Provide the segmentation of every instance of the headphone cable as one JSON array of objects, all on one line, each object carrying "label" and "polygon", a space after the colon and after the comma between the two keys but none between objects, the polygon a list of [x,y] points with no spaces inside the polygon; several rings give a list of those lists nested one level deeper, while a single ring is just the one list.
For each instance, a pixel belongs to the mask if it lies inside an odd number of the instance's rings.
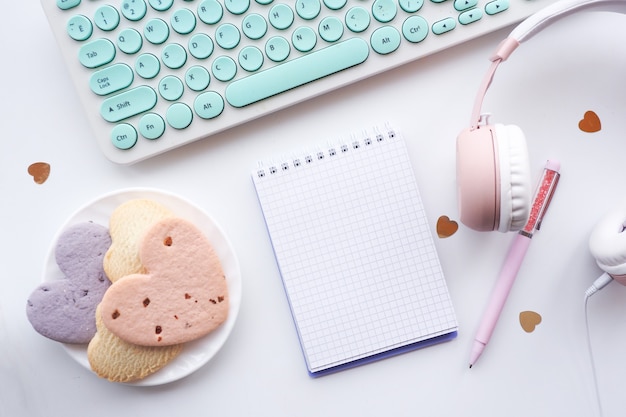
[{"label": "headphone cable", "polygon": [[592,347],[590,337],[589,325],[588,316],[588,301],[590,297],[590,294],[585,294],[584,301],[585,323],[586,332],[587,348],[589,356],[592,374],[592,380],[594,388],[599,417],[603,417],[602,404],[601,406],[600,396],[593,353],[592,352]]},{"label": "headphone cable", "polygon": [[588,301],[590,297],[610,283],[613,279],[608,273],[604,273],[597,279],[594,282],[585,292],[584,301],[585,328],[586,332],[587,348],[589,356],[592,374],[592,380],[594,388],[599,417],[603,417],[603,412],[598,384],[596,369],[590,335],[588,312]]}]

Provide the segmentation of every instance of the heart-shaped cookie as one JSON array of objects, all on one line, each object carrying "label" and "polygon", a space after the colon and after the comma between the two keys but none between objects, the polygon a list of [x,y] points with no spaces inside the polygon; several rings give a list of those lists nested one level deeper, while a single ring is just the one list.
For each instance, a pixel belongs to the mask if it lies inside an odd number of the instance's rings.
[{"label": "heart-shaped cookie", "polygon": [[141,240],[149,228],[157,222],[173,215],[167,208],[154,201],[147,199],[133,199],[118,206],[110,216],[109,227],[112,243],[103,261],[104,269],[111,282],[115,282],[122,277],[134,273],[143,273],[144,269],[139,258],[139,248]]},{"label": "heart-shaped cookie", "polygon": [[120,382],[125,383],[140,380],[154,373],[169,363],[181,353],[184,345],[175,345],[159,347],[150,347],[131,344],[124,341],[113,334],[105,327],[98,307],[96,311],[96,320],[97,332],[89,344],[87,350],[88,360],[93,371],[99,376],[114,382]]},{"label": "heart-shaped cookie", "polygon": [[528,333],[530,333],[534,331],[537,325],[541,323],[542,319],[541,315],[533,311],[522,311],[519,315],[519,319],[522,329]]},{"label": "heart-shaped cookie", "polygon": [[580,130],[585,132],[592,133],[597,132],[601,130],[601,122],[599,116],[595,112],[590,110],[590,111],[585,112],[583,119],[580,120],[578,125]]},{"label": "heart-shaped cookie", "polygon": [[145,346],[161,346],[184,343],[208,334],[226,320],[229,302],[227,284],[220,261],[208,240],[196,226],[181,218],[167,218],[155,224],[146,234],[140,247],[140,259],[148,273],[128,275],[118,280],[109,288],[101,303],[101,312],[104,325],[113,333],[127,342]]},{"label": "heart-shaped cookie", "polygon": [[448,216],[440,216],[438,220],[436,225],[437,233],[440,238],[446,238],[452,236],[458,229],[458,222],[451,220]]},{"label": "heart-shaped cookie", "polygon": [[39,184],[43,184],[48,178],[50,173],[50,169],[51,169],[49,164],[44,162],[37,162],[32,164],[28,168],[28,173],[32,176],[35,183]]},{"label": "heart-shaped cookie", "polygon": [[64,343],[88,343],[96,332],[95,319],[95,311],[110,283],[102,269],[102,258],[112,242],[106,227],[85,221],[70,227],[59,236],[55,249],[56,262],[66,278],[44,283],[32,292],[27,302],[27,317],[36,331],[49,338]]}]

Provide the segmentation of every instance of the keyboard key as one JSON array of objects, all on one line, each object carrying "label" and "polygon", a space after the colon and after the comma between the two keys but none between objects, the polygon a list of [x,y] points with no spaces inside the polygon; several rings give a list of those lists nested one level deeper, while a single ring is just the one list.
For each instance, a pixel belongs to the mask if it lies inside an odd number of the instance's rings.
[{"label": "keyboard key", "polygon": [[422,8],[424,1],[422,0],[399,0],[399,4],[402,9],[408,13],[414,13],[418,11]]},{"label": "keyboard key", "polygon": [[325,18],[320,22],[318,30],[320,35],[325,41],[330,42],[335,42],[340,39],[343,34],[344,29],[343,24],[336,16],[330,16]]},{"label": "keyboard key", "polygon": [[138,52],[141,48],[143,43],[143,39],[140,33],[135,30],[136,29],[128,28],[120,32],[117,39],[117,45],[119,49],[123,52],[127,54],[133,54]]},{"label": "keyboard key", "polygon": [[199,95],[194,102],[194,109],[196,113],[200,117],[204,119],[210,119],[214,118],[218,116],[223,112],[224,108],[224,100],[218,93],[211,91],[204,93]]},{"label": "keyboard key", "polygon": [[188,9],[184,8],[176,11],[173,14],[170,21],[172,28],[175,31],[180,34],[187,34],[191,33],[194,29],[196,25],[196,18],[194,13]]},{"label": "keyboard key", "polygon": [[508,9],[509,7],[509,1],[507,0],[495,0],[490,2],[485,5],[485,12],[489,15],[493,15],[504,11]]},{"label": "keyboard key", "polygon": [[229,12],[234,13],[232,14],[238,15],[242,14],[246,12],[250,6],[250,0],[225,0],[224,3]]},{"label": "keyboard key", "polygon": [[217,44],[224,49],[229,50],[235,48],[239,43],[241,39],[239,31],[237,27],[230,23],[226,23],[219,26],[215,34]]},{"label": "keyboard key", "polygon": [[140,86],[121,93],[115,96],[109,98],[103,101],[100,112],[102,117],[109,122],[117,122],[149,110],[155,106],[157,101],[157,94],[153,89],[147,86]]},{"label": "keyboard key", "polygon": [[454,6],[455,10],[460,11],[464,11],[473,8],[477,6],[478,0],[454,0]]},{"label": "keyboard key", "polygon": [[415,15],[406,19],[402,27],[402,31],[403,35],[409,42],[416,43],[420,42],[424,40],[428,34],[429,29],[428,24],[426,20],[420,16]]},{"label": "keyboard key", "polygon": [[190,125],[193,118],[193,114],[190,108],[186,104],[178,102],[171,105],[166,112],[166,117],[168,124],[172,127],[176,129],[184,129]]},{"label": "keyboard key", "polygon": [[233,59],[227,56],[220,56],[214,60],[211,68],[213,73],[214,77],[220,81],[226,82],[232,80],[235,76],[237,72],[237,65]]},{"label": "keyboard key", "polygon": [[81,47],[79,53],[79,59],[82,65],[87,68],[97,68],[110,62],[114,59],[116,52],[115,47],[112,42],[107,39],[102,38],[89,42]]},{"label": "keyboard key", "polygon": [[242,25],[242,29],[245,35],[250,39],[254,40],[261,39],[266,33],[268,28],[267,21],[260,14],[253,13],[246,16],[243,21]]},{"label": "keyboard key", "polygon": [[165,123],[162,117],[154,113],[146,113],[140,120],[138,127],[141,134],[144,138],[152,140],[157,139],[162,136],[165,131]]},{"label": "keyboard key", "polygon": [[334,10],[339,10],[345,6],[347,2],[347,0],[324,0],[324,3],[329,9]]},{"label": "keyboard key", "polygon": [[239,63],[241,67],[245,70],[249,72],[253,72],[258,70],[262,66],[264,58],[263,59],[263,54],[257,47],[253,46],[247,46],[240,51],[238,58]]},{"label": "keyboard key", "polygon": [[161,80],[158,85],[159,93],[165,100],[170,101],[175,101],[179,99],[182,95],[184,91],[184,86],[182,81],[177,77],[172,75],[168,75]]},{"label": "keyboard key", "polygon": [[62,10],[67,10],[77,6],[80,4],[80,0],[57,0],[56,3],[58,8]]},{"label": "keyboard key", "polygon": [[452,30],[456,27],[456,22],[453,18],[449,17],[438,21],[433,24],[432,29],[433,33],[437,35],[440,35],[444,33],[448,32]]},{"label": "keyboard key", "polygon": [[159,18],[155,18],[148,21],[144,29],[144,35],[147,40],[151,43],[156,45],[164,43],[168,39],[169,35],[169,27],[166,22]]},{"label": "keyboard key", "polygon": [[292,43],[297,50],[301,52],[308,52],[314,48],[317,42],[317,38],[316,34],[314,30],[307,26],[301,26],[294,31],[292,37]]},{"label": "keyboard key", "polygon": [[160,11],[165,11],[169,9],[173,4],[173,0],[149,0],[149,3],[151,7],[155,10]]},{"label": "keyboard key", "polygon": [[205,89],[209,86],[210,82],[210,74],[206,68],[202,66],[196,65],[187,70],[185,76],[185,80],[187,85],[191,90],[196,91],[201,91]]},{"label": "keyboard key", "polygon": [[93,73],[90,79],[90,88],[95,94],[102,95],[107,95],[123,89],[127,87],[132,83],[134,76],[132,69],[127,64],[116,64]]},{"label": "keyboard key", "polygon": [[120,20],[120,16],[117,10],[113,7],[109,5],[99,7],[94,16],[94,21],[97,27],[104,31],[110,31],[115,29],[119,24]]},{"label": "keyboard key", "polygon": [[127,150],[131,148],[136,144],[138,136],[136,130],[129,124],[124,123],[114,127],[111,134],[111,138],[113,145],[119,149],[123,150]]},{"label": "keyboard key", "polygon": [[212,53],[214,48],[213,42],[209,36],[203,33],[200,33],[195,35],[190,39],[188,47],[189,51],[191,55],[198,59],[205,59],[209,57]]},{"label": "keyboard key", "polygon": [[352,38],[287,62],[241,79],[235,81],[226,88],[226,99],[233,107],[243,107],[332,74],[362,63],[366,60],[369,54],[369,48],[366,42],[358,38]]},{"label": "keyboard key", "polygon": [[160,71],[160,62],[157,57],[151,54],[146,53],[139,56],[135,63],[135,70],[140,77],[147,79],[151,79],[157,76]]},{"label": "keyboard key", "polygon": [[372,9],[372,13],[375,19],[382,23],[387,23],[393,20],[397,13],[397,9],[396,4],[394,0],[375,0]]},{"label": "keyboard key", "polygon": [[280,36],[276,36],[269,39],[266,44],[265,51],[269,59],[275,62],[281,62],[285,60],[289,56],[290,52],[290,46],[288,41],[284,38]]},{"label": "keyboard key", "polygon": [[292,9],[288,5],[284,4],[277,4],[270,10],[269,15],[269,19],[272,26],[279,30],[284,30],[290,27],[294,20],[294,14]]},{"label": "keyboard key", "polygon": [[164,65],[171,69],[177,69],[182,67],[185,63],[187,59],[187,54],[185,48],[178,44],[174,43],[172,44],[168,44],[163,50],[161,58]]},{"label": "keyboard key", "polygon": [[311,20],[316,18],[319,14],[321,10],[321,5],[320,0],[296,0],[295,6],[297,14],[303,19],[307,20]]},{"label": "keyboard key", "polygon": [[205,0],[200,3],[197,10],[198,16],[204,23],[211,25],[218,23],[222,19],[223,15],[223,9],[220,3],[215,0]]},{"label": "keyboard key", "polygon": [[369,27],[370,21],[370,15],[367,10],[359,6],[350,9],[346,14],[345,18],[345,22],[347,26],[352,32],[359,33],[365,31]]},{"label": "keyboard key", "polygon": [[137,21],[142,19],[145,15],[147,11],[147,6],[144,0],[123,0],[121,8],[122,13],[128,20],[133,21]]},{"label": "keyboard key", "polygon": [[90,20],[85,16],[81,15],[77,15],[70,18],[67,24],[67,31],[69,36],[73,39],[79,41],[83,41],[88,39],[92,35],[93,31],[93,26]]},{"label": "keyboard key", "polygon": [[481,19],[483,15],[482,11],[480,9],[476,8],[474,9],[468,10],[460,14],[458,19],[461,24],[466,25],[477,21]]},{"label": "keyboard key", "polygon": [[393,52],[399,47],[401,39],[398,30],[391,26],[383,26],[372,33],[370,41],[372,48],[378,53],[382,55],[388,54]]}]

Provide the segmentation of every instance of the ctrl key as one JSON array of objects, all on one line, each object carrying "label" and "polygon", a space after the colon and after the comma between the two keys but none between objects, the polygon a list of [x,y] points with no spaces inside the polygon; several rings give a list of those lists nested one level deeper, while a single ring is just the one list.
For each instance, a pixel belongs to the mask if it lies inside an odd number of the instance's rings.
[{"label": "ctrl key", "polygon": [[130,149],[136,144],[138,136],[136,131],[134,127],[127,123],[123,123],[118,125],[114,127],[111,133],[111,140],[114,146],[119,149],[124,150]]}]

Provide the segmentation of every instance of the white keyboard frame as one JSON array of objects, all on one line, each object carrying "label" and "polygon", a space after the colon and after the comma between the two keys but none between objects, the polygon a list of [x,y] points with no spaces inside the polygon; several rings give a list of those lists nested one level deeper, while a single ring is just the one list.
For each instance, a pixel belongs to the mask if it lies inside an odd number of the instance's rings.
[{"label": "white keyboard frame", "polygon": [[[67,20],[77,12],[91,18],[97,8],[105,4],[120,4],[122,0],[83,0],[78,7],[68,10],[59,10],[55,0],[40,0],[58,44],[100,148],[107,158],[118,164],[131,164],[197,140],[202,139],[235,126],[269,114],[294,104],[322,94],[470,40],[520,21],[540,9],[551,4],[555,0],[510,0],[509,10],[495,15],[483,15],[481,20],[465,26],[458,23],[455,29],[442,35],[436,35],[430,32],[424,41],[413,45],[403,39],[398,50],[388,55],[379,55],[370,48],[370,54],[367,60],[359,65],[243,108],[232,108],[225,99],[224,112],[215,119],[205,120],[194,114],[194,120],[188,128],[178,131],[168,126],[163,136],[156,140],[145,139],[140,134],[136,146],[127,150],[116,149],[111,142],[110,135],[114,124],[105,121],[100,114],[100,107],[104,98],[93,93],[89,86],[89,79],[95,70],[83,67],[78,60],[78,50],[83,43],[70,39],[66,29]],[[208,68],[212,59],[220,55],[231,56],[237,63],[237,53],[244,45],[256,44],[262,51],[265,41],[271,36],[281,34],[285,37],[304,22],[296,14],[294,23],[287,31],[277,31],[268,24],[268,33],[260,41],[249,41],[242,33],[242,41],[238,47],[230,51],[223,50],[215,43],[213,55],[205,60],[198,60],[189,55],[187,64],[178,70],[171,70],[163,65],[158,76],[151,80],[145,80],[136,76],[130,88],[140,85],[150,85],[158,91],[157,84],[162,77],[171,74],[184,78],[184,73],[190,65],[205,63]],[[94,32],[89,40],[105,37],[115,42],[116,36],[122,28],[133,27],[143,34],[143,27],[152,14],[166,20],[179,7],[187,7],[195,11],[201,0],[187,1],[175,0],[174,4],[167,12],[156,12],[148,5],[147,17],[137,22],[131,22],[121,15],[118,28],[110,32],[104,32],[94,26]],[[425,0],[425,4],[417,14],[425,18],[430,24],[447,17],[458,17],[459,12],[454,9],[452,0],[430,4],[430,0]],[[133,68],[137,55],[148,51],[159,57],[163,45],[153,45],[145,40],[138,54],[127,55],[118,50],[115,59],[110,64],[123,62]],[[204,26],[212,29],[222,23],[231,22],[238,26],[245,15],[235,16],[224,10],[224,17],[218,25],[209,26],[198,20],[196,28],[192,34],[199,33]],[[342,19],[348,9],[356,4],[370,9],[373,1],[349,0],[347,5],[341,10],[326,14],[334,14]],[[176,42],[186,46],[190,35],[180,35],[172,31],[166,43]],[[164,116],[166,108],[173,103],[159,97],[156,106],[151,111]],[[197,94],[186,87],[180,100],[190,105]],[[398,16],[389,24],[400,28],[407,14],[398,7]],[[216,83],[224,84],[215,90],[222,95],[226,85],[211,77],[211,83],[206,91],[213,90]],[[368,41],[371,34],[379,25],[372,23],[366,31],[358,35]],[[329,45],[318,37],[318,41],[314,51]],[[141,115],[127,119],[135,128]],[[315,20],[309,21],[309,25],[316,27],[322,17],[321,13]],[[356,35],[345,29],[342,41]],[[239,67],[236,79],[248,74]],[[483,9],[488,0],[478,0],[478,7]],[[292,47],[290,58],[301,55]],[[267,59],[260,71],[269,67]],[[257,5],[251,0],[250,12]],[[292,5],[296,1],[283,1]]]}]

